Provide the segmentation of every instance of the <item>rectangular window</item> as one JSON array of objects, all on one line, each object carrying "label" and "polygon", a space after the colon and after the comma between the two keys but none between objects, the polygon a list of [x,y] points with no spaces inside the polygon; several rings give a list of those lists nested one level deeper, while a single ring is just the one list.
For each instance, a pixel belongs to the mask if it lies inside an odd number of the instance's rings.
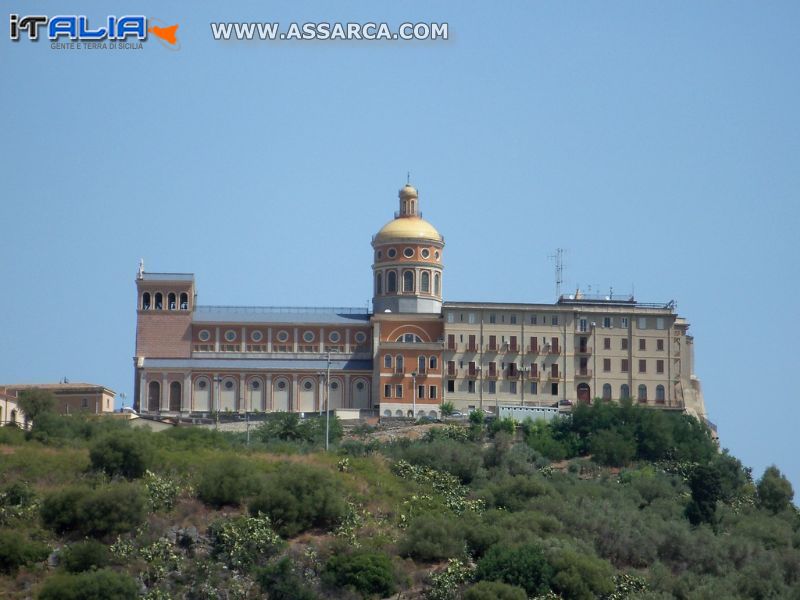
[{"label": "rectangular window", "polygon": [[455,391],[455,381],[451,379],[447,381],[447,392],[450,393],[454,393]]},{"label": "rectangular window", "polygon": [[447,368],[447,374],[450,376],[455,376],[456,372],[455,361],[448,361]]},{"label": "rectangular window", "polygon": [[606,328],[611,328],[612,326],[612,318],[607,316],[608,317],[603,317],[603,327]]},{"label": "rectangular window", "polygon": [[656,372],[660,374],[664,374],[664,361],[660,359],[656,361]]},{"label": "rectangular window", "polygon": [[529,351],[533,353],[538,353],[538,338],[534,336],[530,337],[530,344]]},{"label": "rectangular window", "polygon": [[551,377],[555,378],[559,378],[559,373],[558,364],[552,364],[551,367]]},{"label": "rectangular window", "polygon": [[658,339],[656,342],[658,351],[663,351],[664,349],[664,340],[662,339]]},{"label": "rectangular window", "polygon": [[417,398],[420,399],[424,399],[425,395],[425,385],[418,385],[418,393]]},{"label": "rectangular window", "polygon": [[517,336],[510,336],[509,347],[510,352],[516,352],[518,351],[517,340]]},{"label": "rectangular window", "polygon": [[639,362],[639,373],[646,373],[646,362],[648,362],[644,359],[640,359]]},{"label": "rectangular window", "polygon": [[474,335],[469,335],[468,340],[468,346],[467,350],[471,352],[475,352],[477,350],[476,341],[476,336]]},{"label": "rectangular window", "polygon": [[388,354],[384,356],[384,368],[389,369],[393,368],[392,367],[392,356]]},{"label": "rectangular window", "polygon": [[621,359],[621,372],[626,373],[629,371],[629,363],[628,359]]},{"label": "rectangular window", "polygon": [[497,373],[496,362],[490,362],[488,365],[488,373],[489,377],[496,377]]},{"label": "rectangular window", "polygon": [[551,325],[557,326],[559,323],[558,315],[552,315],[551,318]]},{"label": "rectangular window", "polygon": [[538,382],[534,381],[533,380],[530,384],[530,394],[534,395],[538,394]]},{"label": "rectangular window", "polygon": [[552,353],[556,354],[560,354],[559,345],[559,341],[557,337],[552,337],[551,340],[551,349]]},{"label": "rectangular window", "polygon": [[509,393],[512,394],[517,394],[517,382],[515,381],[510,381],[509,384]]},{"label": "rectangular window", "polygon": [[496,322],[496,314],[492,313],[489,316],[489,323],[491,324],[495,324]]},{"label": "rectangular window", "polygon": [[611,370],[611,359],[607,358],[603,359],[603,368],[604,372],[610,372]]},{"label": "rectangular window", "polygon": [[476,363],[474,361],[470,361],[468,365],[468,372],[469,376],[474,377],[477,375]]},{"label": "rectangular window", "polygon": [[629,320],[628,317],[621,317],[620,320],[620,326],[623,328],[628,328],[629,324]]},{"label": "rectangular window", "polygon": [[511,315],[510,316],[510,324],[517,324],[517,315],[513,314]]},{"label": "rectangular window", "polygon": [[475,381],[473,380],[468,380],[468,393],[474,394],[475,392]]},{"label": "rectangular window", "polygon": [[530,315],[530,317],[529,321],[531,325],[536,325],[537,323],[537,315]]},{"label": "rectangular window", "polygon": [[622,338],[621,341],[621,350],[628,350],[628,339],[626,338]]},{"label": "rectangular window", "polygon": [[556,396],[558,396],[559,392],[559,388],[558,383],[552,383],[551,386],[551,395]]},{"label": "rectangular window", "polygon": [[656,329],[662,330],[665,329],[665,320],[663,317],[659,317],[657,318],[656,319]]},{"label": "rectangular window", "polygon": [[496,381],[492,380],[491,379],[488,383],[488,393],[491,394],[495,394],[496,392]]},{"label": "rectangular window", "polygon": [[538,376],[538,364],[534,362],[535,363],[531,363],[530,372],[531,374],[531,378],[537,378]]},{"label": "rectangular window", "polygon": [[391,398],[391,389],[392,385],[388,384],[384,386],[384,397],[387,398]]},{"label": "rectangular window", "polygon": [[468,316],[468,321],[470,324],[474,324],[475,322],[475,313],[469,313]]},{"label": "rectangular window", "polygon": [[586,318],[583,318],[579,319],[579,331],[582,332],[586,332],[588,329],[588,321]]},{"label": "rectangular window", "polygon": [[496,335],[491,335],[489,336],[489,340],[488,349],[491,351],[496,351],[497,349],[497,339]]},{"label": "rectangular window", "polygon": [[447,346],[448,350],[455,350],[456,348],[455,335],[453,334],[448,334],[448,338]]},{"label": "rectangular window", "polygon": [[647,318],[645,317],[639,317],[638,320],[638,329],[642,330],[647,329]]},{"label": "rectangular window", "polygon": [[433,385],[429,387],[429,398],[432,399],[436,399],[437,397],[437,386]]},{"label": "rectangular window", "polygon": [[450,323],[454,323],[454,313],[452,312],[448,312],[447,315],[447,322]]},{"label": "rectangular window", "polygon": [[403,385],[399,384],[395,386],[395,397],[398,398],[402,398],[403,396]]},{"label": "rectangular window", "polygon": [[606,337],[605,339],[604,337],[604,350],[610,350],[611,348],[611,338]]},{"label": "rectangular window", "polygon": [[639,341],[639,350],[641,351],[645,351],[646,349],[646,339],[644,338],[640,338]]}]

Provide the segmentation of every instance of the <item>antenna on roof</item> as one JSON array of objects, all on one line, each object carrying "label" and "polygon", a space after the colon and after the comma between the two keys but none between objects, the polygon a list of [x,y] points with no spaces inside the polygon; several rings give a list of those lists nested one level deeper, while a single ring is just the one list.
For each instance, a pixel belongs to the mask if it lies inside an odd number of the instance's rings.
[{"label": "antenna on roof", "polygon": [[407,185],[410,185],[410,171],[407,171]]},{"label": "antenna on roof", "polygon": [[563,281],[563,257],[564,249],[560,248],[557,248],[554,255],[549,255],[548,258],[554,260],[555,266],[556,299],[560,298],[561,294],[561,288]]}]

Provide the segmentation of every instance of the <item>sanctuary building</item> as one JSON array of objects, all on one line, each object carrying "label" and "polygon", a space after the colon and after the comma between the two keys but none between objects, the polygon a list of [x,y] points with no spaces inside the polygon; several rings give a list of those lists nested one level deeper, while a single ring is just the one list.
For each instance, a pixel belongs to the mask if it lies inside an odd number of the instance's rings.
[{"label": "sanctuary building", "polygon": [[135,405],[142,413],[183,416],[280,411],[310,412],[330,408],[368,409],[385,416],[439,416],[441,402],[450,401],[460,410],[483,409],[497,412],[502,405],[557,406],[562,410],[597,397],[609,400],[630,399],[645,406],[684,412],[705,419],[705,410],[700,383],[694,373],[693,339],[673,303],[654,304],[637,302],[633,297],[562,295],[555,304],[520,304],[443,301],[444,237],[421,216],[417,190],[408,184],[399,191],[399,211],[372,239],[373,312],[361,308],[198,306],[194,275],[186,273],[149,273],[141,265],[136,279],[137,315],[135,363]]}]

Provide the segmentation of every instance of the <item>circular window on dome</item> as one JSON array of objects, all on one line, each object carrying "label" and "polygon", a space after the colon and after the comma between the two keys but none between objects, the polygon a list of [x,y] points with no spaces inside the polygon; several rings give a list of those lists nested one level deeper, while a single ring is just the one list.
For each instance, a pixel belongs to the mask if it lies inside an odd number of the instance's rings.
[{"label": "circular window on dome", "polygon": [[334,381],[332,382],[331,382],[330,386],[332,390],[337,390],[339,386],[338,383],[339,382]]},{"label": "circular window on dome", "polygon": [[362,391],[364,388],[364,383],[359,381],[356,385],[357,390]]},{"label": "circular window on dome", "polygon": [[355,333],[355,341],[360,344],[364,343],[366,340],[366,335],[364,332],[360,331]]},{"label": "circular window on dome", "polygon": [[277,340],[280,342],[284,342],[288,341],[289,337],[289,335],[287,331],[279,331],[277,335]]},{"label": "circular window on dome", "polygon": [[379,249],[376,253],[376,257],[379,261],[382,257],[382,251],[380,250]]},{"label": "circular window on dome", "polygon": [[308,391],[312,389],[313,385],[311,381],[305,381],[303,385],[304,389]]},{"label": "circular window on dome", "polygon": [[251,383],[251,389],[256,390],[258,390],[260,387],[260,382],[257,380],[253,380]]},{"label": "circular window on dome", "polygon": [[203,342],[205,342],[209,341],[210,337],[210,332],[207,330],[201,330],[198,335],[198,339]]},{"label": "circular window on dome", "polygon": [[412,248],[405,248],[403,252],[404,256],[407,258],[412,258],[414,255],[414,249]]},{"label": "circular window on dome", "polygon": [[311,331],[305,331],[303,334],[303,340],[308,343],[310,343],[314,341],[315,337],[314,333]]},{"label": "circular window on dome", "polygon": [[286,388],[286,382],[284,381],[279,381],[277,384],[278,389],[281,390],[285,390]]},{"label": "circular window on dome", "polygon": [[231,380],[226,380],[224,384],[224,386],[226,390],[230,390],[233,389],[234,385],[233,381]]},{"label": "circular window on dome", "polygon": [[329,334],[329,341],[333,343],[337,343],[340,341],[341,337],[340,333],[336,331],[331,331]]},{"label": "circular window on dome", "polygon": [[263,339],[263,335],[261,331],[256,330],[251,333],[251,340],[255,342],[259,342]]},{"label": "circular window on dome", "polygon": [[390,258],[395,258],[397,253],[395,249],[394,248],[390,248],[387,252],[387,256]]},{"label": "circular window on dome", "polygon": [[236,340],[237,336],[236,332],[233,330],[229,330],[225,332],[225,340],[229,342],[232,342]]},{"label": "circular window on dome", "polygon": [[434,256],[436,260],[439,260],[440,255],[438,251],[435,251]]},{"label": "circular window on dome", "polygon": [[429,258],[430,254],[430,251],[426,248],[424,249],[422,249],[421,254],[422,257],[426,259]]}]

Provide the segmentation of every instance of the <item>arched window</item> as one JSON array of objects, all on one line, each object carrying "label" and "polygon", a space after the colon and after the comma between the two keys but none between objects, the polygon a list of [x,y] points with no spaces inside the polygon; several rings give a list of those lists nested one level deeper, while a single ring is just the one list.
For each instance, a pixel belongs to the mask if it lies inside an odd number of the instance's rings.
[{"label": "arched window", "polygon": [[426,368],[427,360],[425,356],[419,356],[418,361],[418,371],[421,373],[425,372]]},{"label": "arched window", "polygon": [[152,412],[156,412],[160,410],[160,386],[159,382],[155,381],[150,381],[148,388],[148,410]]},{"label": "arched window", "polygon": [[149,310],[151,307],[151,296],[149,292],[145,292],[142,297],[142,309],[145,310]]},{"label": "arched window", "polygon": [[434,293],[437,297],[438,296],[440,295],[440,276],[437,272],[434,276]]},{"label": "arched window", "polygon": [[414,343],[424,343],[422,339],[415,334],[407,333],[405,334],[399,335],[395,342]]},{"label": "arched window", "polygon": [[392,365],[392,356],[388,354],[384,356],[384,368],[391,369]]},{"label": "arched window", "polygon": [[430,359],[429,363],[430,369],[434,370],[438,368],[438,361],[436,356],[431,356]]},{"label": "arched window", "polygon": [[379,273],[376,276],[376,295],[380,295],[383,293],[382,288],[382,275],[383,274]]},{"label": "arched window", "polygon": [[647,389],[646,385],[642,384],[638,386],[638,394],[637,394],[639,402],[646,402],[647,400]]},{"label": "arched window", "polygon": [[605,400],[611,400],[612,394],[612,389],[610,384],[607,383],[603,385],[602,390],[602,399]]},{"label": "arched window", "polygon": [[158,310],[162,310],[163,308],[163,297],[162,293],[159,292],[155,294],[155,309]]},{"label": "arched window", "polygon": [[403,372],[404,368],[404,364],[403,357],[402,355],[398,355],[395,360],[395,363],[397,372]]},{"label": "arched window", "polygon": [[620,399],[622,400],[626,400],[630,399],[630,389],[628,385],[629,384],[622,384],[620,390]]},{"label": "arched window", "polygon": [[665,390],[664,386],[659,384],[656,388],[656,393],[655,398],[656,402],[661,403],[665,402]]},{"label": "arched window", "polygon": [[188,310],[188,294],[184,292],[180,294],[180,309],[183,310]]},{"label": "arched window", "polygon": [[177,308],[176,298],[176,294],[174,293],[169,293],[168,296],[168,306],[169,310],[176,310]]},{"label": "arched window", "polygon": [[403,292],[414,292],[414,271],[405,271],[403,274]]},{"label": "arched window", "polygon": [[179,412],[181,409],[182,391],[180,382],[174,381],[170,385],[169,410],[173,412]]},{"label": "arched window", "polygon": [[395,293],[397,290],[397,273],[394,271],[389,271],[387,275],[387,293]]},{"label": "arched window", "polygon": [[430,293],[430,275],[428,271],[423,271],[421,275],[421,282],[420,289],[421,287],[421,292],[426,293]]}]

